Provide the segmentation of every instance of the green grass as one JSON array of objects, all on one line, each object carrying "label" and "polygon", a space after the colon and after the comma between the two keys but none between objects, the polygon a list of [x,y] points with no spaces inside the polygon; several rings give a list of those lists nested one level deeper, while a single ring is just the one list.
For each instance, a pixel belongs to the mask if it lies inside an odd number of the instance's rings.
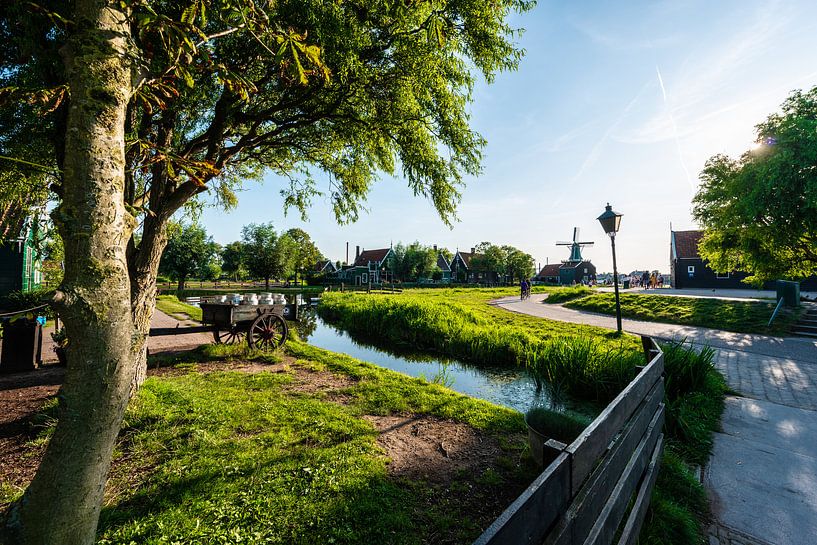
[{"label": "green grass", "polygon": [[597,292],[596,291],[586,286],[578,285],[579,286],[567,287],[561,287],[550,290],[549,289],[548,296],[543,302],[550,304],[558,304],[589,296]]},{"label": "green grass", "polygon": [[[524,460],[524,422],[519,413],[338,354],[293,341],[286,345],[297,366],[345,377],[350,385],[341,391],[349,400],[346,406],[327,400],[325,392],[305,393],[289,388],[294,378],[290,372],[262,373],[213,372],[149,378],[129,407],[120,436],[99,530],[99,544],[219,543],[344,544],[376,543],[419,544],[445,536],[454,543],[470,543],[491,520],[478,507],[509,488],[520,492],[536,474]],[[498,465],[482,473],[453,475],[448,488],[460,490],[467,501],[452,501],[450,492],[431,482],[388,477],[387,462],[376,442],[378,432],[362,415],[423,414],[462,422],[500,440],[504,453]],[[247,359],[257,356],[241,346],[209,353],[209,357]],[[207,359],[201,350],[194,359]],[[183,369],[195,366],[190,363],[181,363]]]},{"label": "green grass", "polygon": [[567,413],[555,411],[544,407],[537,407],[528,411],[525,416],[527,424],[535,430],[549,438],[555,439],[563,443],[568,444],[572,443],[590,423],[592,421],[587,417],[577,413]]},{"label": "green grass", "polygon": [[[409,290],[400,295],[325,294],[318,312],[346,329],[386,344],[402,344],[451,356],[463,360],[526,365],[533,375],[557,390],[565,390],[574,397],[608,400],[633,378],[635,364],[643,364],[643,357],[634,337],[617,338],[604,330],[555,322],[509,312],[486,304],[491,299],[515,294],[515,290]],[[697,351],[685,343],[669,343],[661,345],[665,353],[666,409],[666,448],[653,497],[640,542],[684,545],[703,542],[703,529],[708,517],[708,506],[705,493],[695,477],[692,468],[705,462],[711,450],[713,432],[717,429],[726,389],[723,378],[714,368],[712,350]],[[552,436],[567,424],[574,431],[580,426],[569,416],[563,418],[552,411],[543,418]]]},{"label": "green grass", "polygon": [[160,295],[157,297],[156,308],[165,313],[180,319],[187,317],[196,321],[201,321],[202,317],[202,312],[201,308],[181,302],[176,295]]},{"label": "green grass", "polygon": [[379,295],[328,293],[323,296],[317,311],[327,320],[345,329],[381,344],[424,350],[474,363],[527,367],[538,378],[564,393],[581,399],[601,401],[612,399],[633,376],[634,362],[641,359],[639,342],[632,336],[617,337],[604,329],[552,321],[512,313],[487,305],[488,300],[512,293],[514,289],[484,290],[438,290],[414,290],[397,295]]},{"label": "green grass", "polygon": [[[655,295],[646,295],[626,293],[620,295],[622,316],[639,320],[704,327],[744,333],[756,333],[772,335],[785,335],[793,323],[797,321],[798,313],[790,311],[781,311],[771,327],[766,327],[775,307],[775,303],[748,301],[740,301]],[[568,302],[565,306],[574,309],[611,315],[615,314],[615,296],[611,293],[601,293]]]}]

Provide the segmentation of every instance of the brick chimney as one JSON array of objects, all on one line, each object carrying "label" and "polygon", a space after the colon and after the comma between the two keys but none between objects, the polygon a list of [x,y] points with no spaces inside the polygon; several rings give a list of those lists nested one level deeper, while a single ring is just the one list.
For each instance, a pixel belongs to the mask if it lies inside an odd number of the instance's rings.
[{"label": "brick chimney", "polygon": [[471,247],[471,253],[474,254],[475,252],[475,247]]},{"label": "brick chimney", "polygon": [[360,246],[358,245],[356,245],[356,250],[355,259],[356,261],[360,254]]},{"label": "brick chimney", "polygon": [[438,250],[438,248],[436,244],[433,245],[433,249],[436,253]]}]

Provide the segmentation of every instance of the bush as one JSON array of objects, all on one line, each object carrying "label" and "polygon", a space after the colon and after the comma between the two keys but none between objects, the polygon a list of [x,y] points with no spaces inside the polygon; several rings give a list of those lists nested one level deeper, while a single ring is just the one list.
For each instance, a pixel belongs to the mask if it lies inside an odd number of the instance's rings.
[{"label": "bush", "polygon": [[591,421],[588,417],[579,414],[555,411],[544,407],[535,407],[527,412],[525,417],[526,423],[536,431],[549,438],[555,439],[563,443],[568,444],[572,443],[582,432],[589,425]]}]

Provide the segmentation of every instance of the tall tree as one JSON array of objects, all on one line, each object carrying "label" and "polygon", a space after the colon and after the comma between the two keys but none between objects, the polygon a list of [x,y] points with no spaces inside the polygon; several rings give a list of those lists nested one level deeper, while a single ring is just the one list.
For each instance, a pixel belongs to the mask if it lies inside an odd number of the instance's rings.
[{"label": "tall tree", "polygon": [[11,2],[0,3],[0,154],[20,161],[0,160],[3,170],[28,168],[43,173],[57,202],[52,215],[65,244],[65,277],[55,300],[72,341],[68,348],[70,365],[61,391],[58,423],[33,482],[7,517],[10,543],[92,544],[113,445],[130,395],[145,376],[145,343],[156,296],[155,280],[170,218],[181,207],[206,190],[225,205],[235,204],[234,187],[270,169],[292,181],[283,191],[284,203],[304,211],[318,193],[308,168],[326,171],[332,183],[327,196],[339,221],[353,221],[378,172],[394,173],[398,165],[416,195],[429,197],[445,222],[453,219],[464,175],[478,173],[483,139],[468,126],[467,106],[478,73],[490,81],[498,70],[515,68],[521,56],[506,17],[533,5],[525,0],[498,0],[487,7],[482,0],[365,3],[313,0],[249,1],[44,0],[35,4]]},{"label": "tall tree", "polygon": [[195,224],[186,225],[173,223],[167,228],[170,232],[167,245],[160,261],[159,272],[169,276],[178,282],[178,291],[184,290],[186,280],[191,277],[207,277],[214,257],[217,253],[217,246],[207,234],[204,228]]},{"label": "tall tree", "polygon": [[276,232],[272,223],[265,224],[249,224],[243,228],[242,234],[247,266],[251,275],[265,280],[266,289],[269,289],[270,279],[276,279],[287,278],[294,273],[296,256],[296,242],[286,233],[279,236]]},{"label": "tall tree", "polygon": [[241,280],[247,276],[246,257],[246,250],[242,242],[236,241],[226,245],[221,251],[222,268],[223,272],[230,276],[234,280]]},{"label": "tall tree", "polygon": [[323,255],[314,243],[308,233],[301,229],[297,228],[293,228],[288,230],[286,234],[291,238],[294,243],[294,269],[296,277],[296,283],[298,273],[302,274],[306,271],[311,269],[319,261],[323,259]]},{"label": "tall tree", "polygon": [[796,91],[782,104],[782,112],[773,114],[756,127],[758,145],[736,160],[719,154],[709,159],[701,175],[702,184],[694,200],[693,215],[706,230],[698,250],[715,270],[727,271],[739,270],[749,272],[748,282],[758,284],[778,278],[800,279],[817,273],[817,155],[817,86],[808,92]]}]

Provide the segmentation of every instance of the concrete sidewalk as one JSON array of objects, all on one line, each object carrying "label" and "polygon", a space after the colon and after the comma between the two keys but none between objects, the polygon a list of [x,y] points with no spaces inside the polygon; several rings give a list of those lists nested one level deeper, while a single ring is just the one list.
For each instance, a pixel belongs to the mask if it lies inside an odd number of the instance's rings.
[{"label": "concrete sidewalk", "polygon": [[[623,319],[622,326],[626,332],[666,339],[685,339],[700,345],[708,345],[717,349],[715,366],[725,376],[729,387],[746,397],[727,397],[721,433],[715,433],[713,453],[706,470],[704,482],[712,500],[716,522],[710,530],[710,545],[804,545],[817,543],[817,411],[817,339],[783,338],[726,332],[712,329]],[[549,319],[616,329],[615,317],[588,313],[541,303],[547,295],[535,295],[524,302],[513,296],[491,303],[507,310]]]}]

